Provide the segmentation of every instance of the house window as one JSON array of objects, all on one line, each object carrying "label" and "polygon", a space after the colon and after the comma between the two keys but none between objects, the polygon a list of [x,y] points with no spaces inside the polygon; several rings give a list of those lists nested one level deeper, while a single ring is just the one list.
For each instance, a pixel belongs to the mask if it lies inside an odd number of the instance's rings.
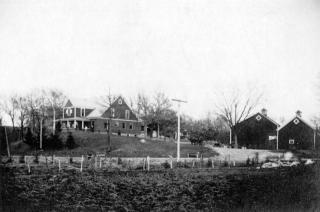
[{"label": "house window", "polygon": [[146,127],[142,125],[141,127],[141,131],[144,131],[144,127]]},{"label": "house window", "polygon": [[81,117],[84,117],[85,115],[85,108],[81,108]]},{"label": "house window", "polygon": [[126,126],[125,123],[122,123],[122,127],[124,130]]},{"label": "house window", "polygon": [[113,108],[111,108],[111,116],[114,117],[115,115],[115,109]]},{"label": "house window", "polygon": [[108,127],[108,123],[104,123],[104,129],[107,129]]},{"label": "house window", "polygon": [[130,119],[130,111],[129,110],[125,110],[125,119]]},{"label": "house window", "polygon": [[294,144],[294,139],[289,139],[289,144]]},{"label": "house window", "polygon": [[119,99],[118,102],[119,105],[122,105],[122,99]]},{"label": "house window", "polygon": [[133,125],[134,124],[130,123],[129,128],[131,131],[133,129]]}]

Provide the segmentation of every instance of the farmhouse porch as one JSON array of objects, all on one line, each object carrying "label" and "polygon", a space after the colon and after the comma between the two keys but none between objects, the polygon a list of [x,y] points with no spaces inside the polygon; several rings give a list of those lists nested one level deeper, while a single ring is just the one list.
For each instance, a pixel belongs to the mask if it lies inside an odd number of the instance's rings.
[{"label": "farmhouse porch", "polygon": [[75,117],[77,118],[63,118],[56,121],[59,122],[60,122],[62,130],[67,129],[79,129],[77,130],[91,129],[92,125],[91,121],[89,119],[85,118]]}]

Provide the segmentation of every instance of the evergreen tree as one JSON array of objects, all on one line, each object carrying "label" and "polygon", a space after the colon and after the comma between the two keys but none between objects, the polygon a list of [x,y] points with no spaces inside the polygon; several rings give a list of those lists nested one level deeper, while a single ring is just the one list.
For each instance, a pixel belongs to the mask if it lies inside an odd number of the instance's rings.
[{"label": "evergreen tree", "polygon": [[74,140],[74,136],[73,138],[72,133],[69,133],[68,138],[67,136],[66,146],[68,149],[72,149],[75,148],[75,144],[76,145]]}]

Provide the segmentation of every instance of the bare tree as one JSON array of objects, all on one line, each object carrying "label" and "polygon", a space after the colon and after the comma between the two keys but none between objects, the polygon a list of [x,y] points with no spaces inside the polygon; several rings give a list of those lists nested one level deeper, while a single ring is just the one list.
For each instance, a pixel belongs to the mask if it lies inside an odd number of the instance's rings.
[{"label": "bare tree", "polygon": [[157,137],[159,137],[160,131],[160,123],[166,113],[171,107],[171,103],[168,97],[162,92],[157,92],[159,93],[156,93],[153,99],[152,108],[151,106],[152,110],[153,118],[155,122],[157,125]]},{"label": "bare tree", "polygon": [[45,91],[45,93],[46,99],[51,107],[52,111],[52,123],[53,121],[52,129],[52,133],[55,134],[56,118],[56,114],[57,112],[61,112],[66,99],[66,97],[63,93],[62,91],[55,89],[51,89],[47,91]]},{"label": "bare tree", "polygon": [[241,130],[238,124],[249,116],[258,104],[262,98],[262,94],[256,94],[252,91],[246,92],[240,92],[239,90],[235,90],[231,92],[228,99],[224,93],[220,93],[222,98],[216,100],[220,101],[216,105],[216,114],[223,118],[230,128],[234,137],[235,148],[239,147],[238,146],[238,134]]},{"label": "bare tree", "polygon": [[136,111],[139,116],[143,119],[144,123],[144,131],[145,139],[147,136],[147,128],[148,124],[150,124],[151,120],[150,122],[151,104],[149,98],[144,94],[143,93],[139,93],[137,97],[137,107]]},{"label": "bare tree", "polygon": [[29,122],[28,124],[34,134],[36,128],[39,136],[40,145],[40,149],[42,149],[43,139],[43,126],[44,122],[48,116],[48,108],[50,107],[47,100],[45,91],[43,90],[39,90],[37,89],[28,94],[26,98],[27,98],[28,114]]},{"label": "bare tree", "polygon": [[[100,102],[99,100],[98,104],[109,109],[113,102],[116,100],[117,96],[111,93],[110,89],[109,87],[108,93],[105,95],[100,97]],[[109,152],[111,151],[111,120],[117,115],[110,111],[108,114],[108,128],[107,147],[106,151]]]},{"label": "bare tree", "polygon": [[39,123],[39,130],[40,150],[44,149],[43,148],[43,128],[44,120],[46,119],[47,115],[47,111],[48,105],[45,103],[47,103],[44,89],[39,92],[39,96],[36,98],[35,103],[35,107],[37,111],[37,119]]},{"label": "bare tree", "polygon": [[18,118],[20,122],[20,139],[23,139],[24,126],[25,126],[27,120],[28,112],[27,98],[22,96],[18,96],[16,100],[17,102],[18,114]]},{"label": "bare tree", "polygon": [[17,99],[15,95],[14,95],[6,99],[2,104],[2,108],[5,113],[10,117],[12,123],[13,131],[15,131],[15,126],[16,118],[18,107],[18,103],[16,99]]}]

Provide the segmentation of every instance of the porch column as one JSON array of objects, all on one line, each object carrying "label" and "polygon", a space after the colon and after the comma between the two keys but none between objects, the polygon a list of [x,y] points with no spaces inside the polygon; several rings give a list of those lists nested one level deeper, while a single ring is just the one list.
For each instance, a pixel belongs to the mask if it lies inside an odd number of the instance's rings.
[{"label": "porch column", "polygon": [[82,119],[82,131],[84,128],[84,121]]}]

